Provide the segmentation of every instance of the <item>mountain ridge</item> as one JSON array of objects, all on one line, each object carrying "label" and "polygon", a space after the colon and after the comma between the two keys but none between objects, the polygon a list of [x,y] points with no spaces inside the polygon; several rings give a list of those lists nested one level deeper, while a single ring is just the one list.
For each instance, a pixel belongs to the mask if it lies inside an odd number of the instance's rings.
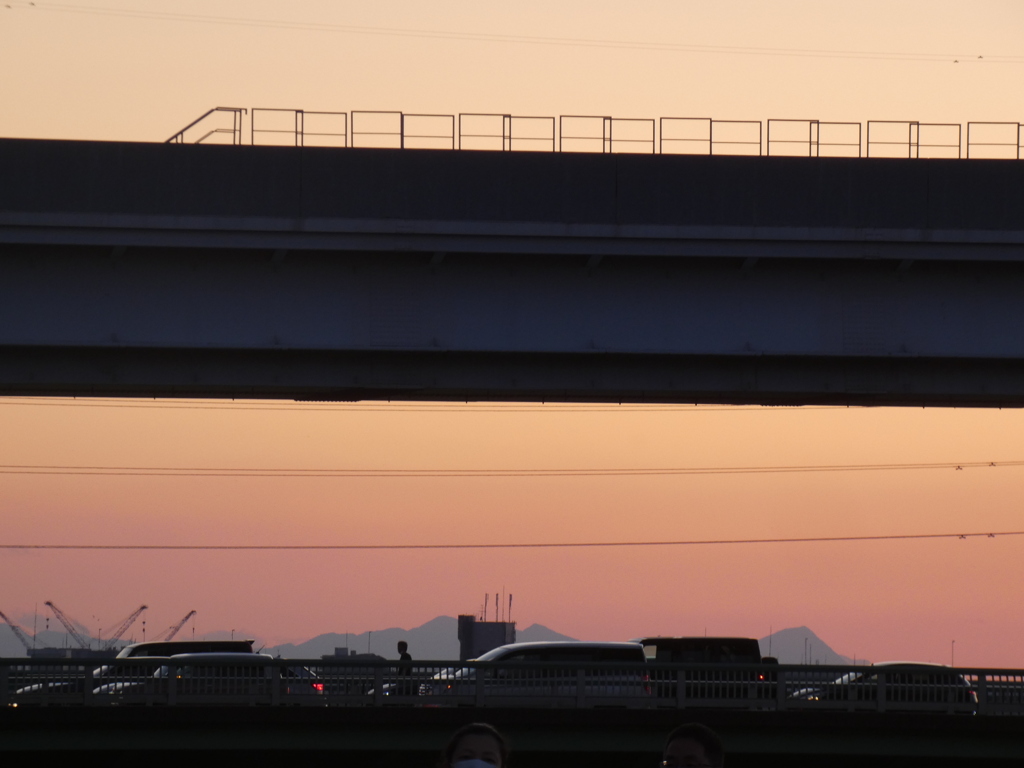
[{"label": "mountain ridge", "polygon": [[[850,665],[855,663],[854,659],[838,653],[829,646],[807,626],[801,626],[781,630],[759,640],[762,655],[775,657],[781,664],[805,664]],[[864,664],[869,662],[863,659],[856,659],[857,663]]]},{"label": "mountain ridge", "polygon": [[[392,627],[360,633],[323,633],[303,642],[262,646],[257,634],[234,632],[235,637],[257,637],[256,649],[280,657],[313,659],[332,654],[340,647],[361,654],[372,653],[387,659],[398,659],[397,642],[404,639],[414,660],[453,660],[459,658],[459,645],[457,637],[457,617],[439,616],[417,627],[410,628]],[[773,656],[785,664],[808,664],[845,665],[854,663],[854,659],[838,653],[805,625],[781,630],[759,640],[762,656]],[[562,641],[577,639],[536,623],[517,631],[517,642]],[[0,624],[0,656],[11,658],[26,657],[25,649],[6,624]],[[36,639],[39,647],[70,647],[74,645],[64,632],[41,631]],[[231,631],[212,631],[198,636],[203,639],[228,639]],[[857,658],[856,663],[868,663],[863,659]]]}]

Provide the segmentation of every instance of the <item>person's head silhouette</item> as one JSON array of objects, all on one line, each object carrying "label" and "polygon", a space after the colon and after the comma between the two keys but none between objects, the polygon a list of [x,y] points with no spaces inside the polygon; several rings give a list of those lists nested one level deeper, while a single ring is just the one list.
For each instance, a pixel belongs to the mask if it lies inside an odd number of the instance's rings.
[{"label": "person's head silhouette", "polygon": [[669,734],[664,747],[661,764],[662,768],[687,768],[694,766],[717,768],[724,765],[724,753],[721,740],[710,728],[698,723],[690,723],[678,727]]},{"label": "person's head silhouette", "polygon": [[507,768],[509,748],[505,738],[492,726],[485,723],[472,723],[461,728],[454,733],[442,753],[439,768]]}]

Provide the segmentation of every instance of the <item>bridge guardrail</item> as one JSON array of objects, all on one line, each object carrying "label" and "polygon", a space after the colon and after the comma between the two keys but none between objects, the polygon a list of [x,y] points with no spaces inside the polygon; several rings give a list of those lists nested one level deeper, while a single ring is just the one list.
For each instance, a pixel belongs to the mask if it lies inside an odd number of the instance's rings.
[{"label": "bridge guardrail", "polygon": [[[866,157],[892,157],[908,159],[935,158],[960,159],[962,155],[962,126],[958,124],[936,123],[923,123],[916,121],[869,120],[867,124],[866,141]],[[951,136],[955,132],[955,142]]]},{"label": "bridge guardrail", "polygon": [[[229,140],[220,142],[235,145],[241,145],[244,125],[244,116],[247,112],[247,108],[223,107],[214,107],[187,125],[168,139],[164,143],[203,143],[210,139],[214,139],[213,143],[225,136],[230,136]],[[231,115],[231,124],[228,128],[219,118],[223,114]]]},{"label": "bridge guardrail", "polygon": [[[867,124],[806,119],[770,118],[766,126],[761,120],[725,120],[703,117],[628,118],[594,115],[528,116],[499,113],[415,114],[396,111],[315,111],[254,107],[249,118],[248,143],[244,140],[246,108],[215,107],[166,140],[170,143],[290,144],[296,146],[365,147],[464,150],[679,154],[929,159],[1021,159],[1024,154],[1024,122],[967,122],[966,137],[962,124],[868,119]],[[291,115],[293,124],[268,125],[275,116]],[[221,113],[231,114],[231,126],[216,122]]]},{"label": "bridge guardrail", "polygon": [[1024,124],[1011,122],[968,122],[967,127],[966,150],[966,158],[1005,159],[1021,159],[1024,148]]},{"label": "bridge guardrail", "polygon": [[[664,117],[659,119],[659,154],[757,155],[762,155],[762,121],[732,120],[718,120],[710,118]],[[694,151],[695,146],[701,151]]]},{"label": "bridge guardrail", "polygon": [[843,122],[828,122],[817,120],[789,119],[774,119],[767,120],[767,135],[765,145],[765,154],[769,156],[840,157],[861,157],[862,143],[862,127],[861,123]]},{"label": "bridge guardrail", "polygon": [[613,153],[618,152],[641,153],[655,153],[657,147],[655,137],[655,123],[654,119],[634,118],[616,118],[605,116],[562,115],[558,119],[559,139],[559,149],[563,152]]},{"label": "bridge guardrail", "polygon": [[0,659],[0,706],[225,705],[381,706],[579,708],[601,707],[786,711],[911,712],[992,716],[1024,715],[1024,670],[957,668],[915,665],[835,666],[680,664],[549,663],[448,661],[355,663],[344,660],[257,659],[254,665],[209,661],[171,662],[167,659],[53,660]]},{"label": "bridge guardrail", "polygon": [[[377,147],[384,148],[447,149],[454,150],[456,146],[455,116],[439,114],[415,114],[396,111],[352,111],[351,116],[351,146]],[[364,143],[359,143],[362,136]]]},{"label": "bridge guardrail", "polygon": [[[250,141],[251,145],[302,146],[325,146],[348,147],[348,114],[344,112],[331,112],[268,108],[253,108],[251,112],[250,127]],[[290,115],[291,120],[286,119]]]}]

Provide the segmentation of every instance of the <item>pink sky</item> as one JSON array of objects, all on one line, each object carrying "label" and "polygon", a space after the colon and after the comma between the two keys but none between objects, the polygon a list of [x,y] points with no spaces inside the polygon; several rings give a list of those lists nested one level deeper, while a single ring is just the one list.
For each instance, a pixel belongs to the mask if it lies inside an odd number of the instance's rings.
[{"label": "pink sky", "polygon": [[[109,627],[138,604],[147,603],[149,628],[167,626],[191,609],[199,610],[197,632],[232,628],[274,643],[303,640],[320,633],[416,626],[438,615],[476,612],[485,592],[512,591],[520,627],[537,622],[582,639],[623,639],[644,634],[768,634],[769,628],[808,625],[839,652],[864,658],[945,661],[955,638],[958,663],[1019,667],[1019,618],[1012,607],[1024,572],[1023,538],[574,550],[322,552],[0,552],[0,610],[26,618],[48,598],[78,619]],[[1005,531],[1022,529],[1019,503],[1022,468],[703,476],[432,479],[0,476],[5,543],[230,544],[361,544],[675,540]],[[667,467],[1002,461],[1024,458],[1024,413],[1015,410],[663,408],[649,410],[503,406],[411,406],[224,403],[211,410],[139,402],[132,408],[36,399],[0,401],[0,464],[274,468],[538,468]]]},{"label": "pink sky", "polygon": [[[13,2],[0,13],[0,136],[161,141],[212,106],[611,115],[621,117],[710,116],[724,119],[815,118],[823,120],[1024,121],[1021,63],[996,64],[994,56],[1024,57],[1024,5],[1017,0],[869,0],[847,5],[807,0],[641,0],[633,2],[523,0],[506,5],[459,0],[281,4],[267,0],[67,0],[82,14]],[[945,661],[954,638],[958,663],[1021,666],[1018,592],[1024,569],[1020,538],[1007,539],[571,551],[252,553],[0,553],[0,611],[24,618],[48,598],[81,620],[108,626],[145,601],[149,627],[166,626],[195,608],[199,631],[233,628],[271,641],[302,640],[319,633],[415,626],[436,616],[477,611],[483,592],[512,591],[521,627],[536,621],[579,638],[621,639],[648,633],[766,635],[769,629],[806,624],[840,652],[864,658]],[[0,475],[1,540],[11,543],[426,543],[779,537],[1024,529],[1019,503],[1023,468],[983,470],[721,476],[530,479],[226,479]],[[1024,460],[1024,416],[1018,411],[917,409],[718,409],[492,412],[454,407],[435,412],[284,405],[283,410],[114,408],[1,402],[0,464],[240,467],[498,468],[724,466]],[[541,44],[507,36],[559,38]]]}]

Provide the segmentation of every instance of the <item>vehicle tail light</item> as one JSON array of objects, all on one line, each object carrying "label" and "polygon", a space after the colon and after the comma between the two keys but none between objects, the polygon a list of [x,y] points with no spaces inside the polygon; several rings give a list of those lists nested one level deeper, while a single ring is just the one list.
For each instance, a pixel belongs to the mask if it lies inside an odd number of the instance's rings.
[{"label": "vehicle tail light", "polygon": [[313,683],[312,688],[318,692],[323,692],[324,688],[324,684],[322,683]]}]

